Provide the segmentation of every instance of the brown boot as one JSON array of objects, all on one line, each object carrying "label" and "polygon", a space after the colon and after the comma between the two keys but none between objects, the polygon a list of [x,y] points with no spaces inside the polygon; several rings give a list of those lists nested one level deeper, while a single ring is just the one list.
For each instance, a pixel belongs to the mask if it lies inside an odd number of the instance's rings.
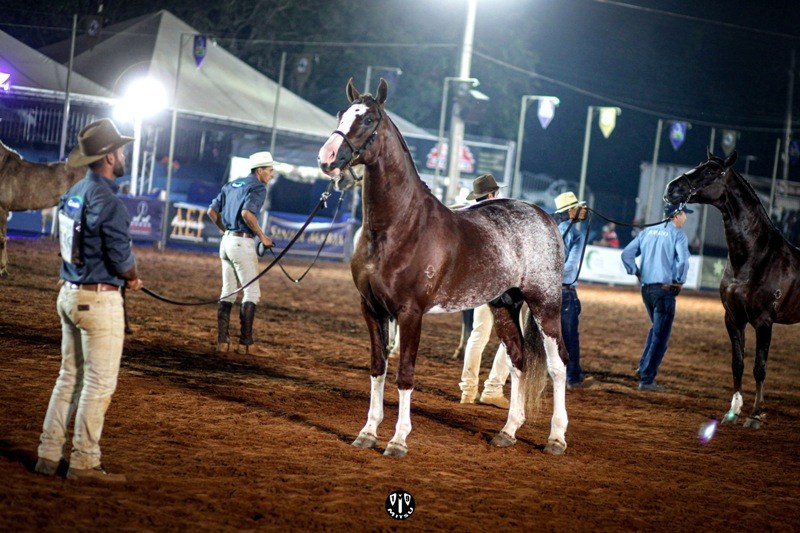
[{"label": "brown boot", "polygon": [[126,477],[122,474],[112,474],[106,471],[102,464],[89,469],[78,469],[70,467],[67,473],[66,478],[70,480],[94,480],[108,482],[126,482]]},{"label": "brown boot", "polygon": [[240,319],[241,327],[239,340],[239,344],[236,350],[237,353],[252,356],[263,355],[267,354],[255,346],[253,336],[253,326],[256,309],[256,304],[252,302],[245,302],[241,304],[240,315]]},{"label": "brown boot", "polygon": [[218,353],[227,353],[230,349],[230,339],[229,332],[230,316],[233,304],[231,302],[221,301],[217,305],[218,335],[215,351]]}]

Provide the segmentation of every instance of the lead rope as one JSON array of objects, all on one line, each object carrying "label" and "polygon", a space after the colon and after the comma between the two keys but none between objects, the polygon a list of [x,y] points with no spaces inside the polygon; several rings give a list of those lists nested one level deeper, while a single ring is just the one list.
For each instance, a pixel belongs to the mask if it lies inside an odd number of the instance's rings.
[{"label": "lead rope", "polygon": [[322,195],[317,205],[299,230],[286,246],[259,274],[242,286],[228,294],[212,300],[206,300],[197,302],[193,302],[173,300],[163,296],[143,286],[141,291],[158,300],[175,305],[190,306],[213,304],[230,297],[242,291],[264,275],[289,251],[311,222],[321,208],[326,207],[327,198],[331,195],[330,191],[333,185],[332,180],[326,190]]},{"label": "lead rope", "polygon": [[[641,229],[669,222],[670,218],[666,218],[657,222],[646,224],[631,224],[620,222],[605,216],[592,208],[584,206],[589,214],[587,224],[584,241],[581,251],[581,255],[578,269],[574,279],[569,284],[570,286],[577,282],[582,266],[588,241],[592,218],[593,213],[597,215],[608,222],[621,226]],[[572,218],[568,226],[562,234],[563,241],[577,220]],[[686,202],[681,202],[679,209],[685,208]]]},{"label": "lead rope", "polygon": [[[305,277],[318,260],[332,230],[341,205],[344,197],[342,192],[339,197],[334,215],[333,216],[328,230],[312,262],[311,263],[299,278],[295,279],[289,274],[281,263],[278,264],[280,268],[287,278],[295,284],[299,284]],[[261,244],[260,241],[257,246],[257,250],[264,250],[259,252],[259,256],[263,256],[266,251]],[[269,251],[275,256],[274,250],[270,247]],[[261,249],[258,248],[260,245]]]}]

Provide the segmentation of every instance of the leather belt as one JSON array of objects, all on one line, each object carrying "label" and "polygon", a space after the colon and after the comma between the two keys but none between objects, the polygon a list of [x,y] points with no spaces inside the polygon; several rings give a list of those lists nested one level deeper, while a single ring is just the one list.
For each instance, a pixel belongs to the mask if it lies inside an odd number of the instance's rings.
[{"label": "leather belt", "polygon": [[119,291],[120,287],[111,284],[103,283],[90,283],[78,284],[70,282],[65,282],[65,284],[68,288],[76,290],[83,290],[96,292],[109,291]]},{"label": "leather belt", "polygon": [[242,232],[236,231],[226,230],[226,234],[238,237],[251,238],[254,236],[246,232]]},{"label": "leather belt", "polygon": [[573,289],[575,288],[574,285],[570,284],[562,284],[562,289]]}]

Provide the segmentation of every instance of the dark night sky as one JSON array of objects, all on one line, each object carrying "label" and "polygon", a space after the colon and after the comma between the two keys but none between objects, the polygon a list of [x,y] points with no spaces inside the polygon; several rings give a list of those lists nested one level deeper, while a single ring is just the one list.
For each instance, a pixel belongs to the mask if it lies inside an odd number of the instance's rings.
[{"label": "dark night sky", "polygon": [[[593,0],[532,0],[524,10],[531,13],[520,20],[536,21],[536,30],[530,33],[529,46],[540,54],[536,72],[595,95],[588,95],[543,80],[531,94],[554,94],[562,101],[548,130],[542,130],[535,117],[535,105],[529,108],[522,164],[523,170],[547,173],[559,178],[578,181],[587,105],[615,105],[623,108],[615,130],[607,141],[593,124],[587,184],[596,191],[635,197],[641,161],[651,161],[658,119],[682,119],[694,123],[685,143],[677,152],[670,146],[665,125],[659,153],[659,162],[693,165],[703,160],[713,125],[717,127],[715,153],[720,153],[720,128],[730,126],[741,131],[737,146],[740,156],[739,171],[743,169],[745,154],[759,157],[749,165],[751,174],[769,176],[772,172],[776,139],[783,136],[787,103],[788,71],[792,49],[800,40],[800,5],[790,2],[735,1],[697,1],[689,2],[632,0],[626,4],[650,7],[705,20],[695,20]],[[489,31],[481,28],[480,7],[476,33],[476,51],[485,50]],[[723,25],[732,24],[795,37],[776,36]],[[473,72],[480,72],[480,59],[473,61]],[[794,97],[795,118],[800,98]],[[794,178],[799,173],[795,167],[789,175]]]}]

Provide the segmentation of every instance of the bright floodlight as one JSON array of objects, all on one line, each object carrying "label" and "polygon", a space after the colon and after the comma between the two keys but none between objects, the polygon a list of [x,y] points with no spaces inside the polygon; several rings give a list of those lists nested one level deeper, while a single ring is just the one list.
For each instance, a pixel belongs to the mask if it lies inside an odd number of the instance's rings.
[{"label": "bright floodlight", "polygon": [[0,86],[3,90],[8,91],[10,87],[10,82],[8,81],[10,77],[10,74],[6,73],[0,72]]},{"label": "bright floodlight", "polygon": [[167,104],[167,99],[166,92],[161,84],[149,78],[140,78],[130,83],[127,88],[122,99],[115,108],[115,116],[120,119],[130,121],[135,117],[142,118],[154,115],[165,108]]}]

